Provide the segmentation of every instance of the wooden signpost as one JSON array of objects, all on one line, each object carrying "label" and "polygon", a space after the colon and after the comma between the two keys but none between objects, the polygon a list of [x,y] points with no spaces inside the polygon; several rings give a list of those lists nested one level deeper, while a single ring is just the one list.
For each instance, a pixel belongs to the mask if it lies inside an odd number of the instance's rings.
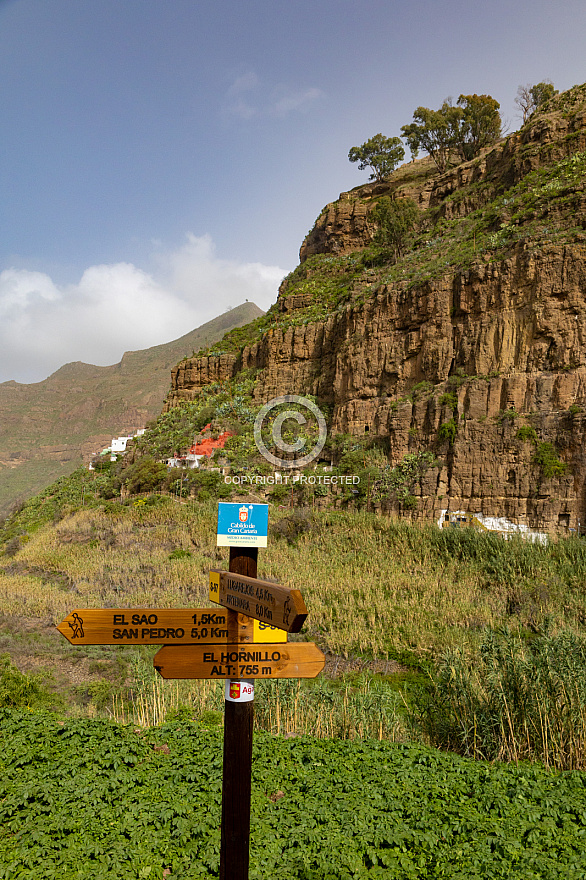
[{"label": "wooden signpost", "polygon": [[230,546],[229,571],[210,571],[209,597],[221,607],[194,609],[75,609],[56,628],[73,645],[163,644],[154,657],[154,667],[166,679],[225,679],[224,749],[220,865],[220,880],[248,880],[254,683],[257,678],[309,678],[317,676],[324,666],[325,657],[314,643],[287,642],[287,633],[300,632],[308,613],[300,591],[257,579],[257,549],[267,545],[268,505],[220,503],[218,513],[218,546]]}]

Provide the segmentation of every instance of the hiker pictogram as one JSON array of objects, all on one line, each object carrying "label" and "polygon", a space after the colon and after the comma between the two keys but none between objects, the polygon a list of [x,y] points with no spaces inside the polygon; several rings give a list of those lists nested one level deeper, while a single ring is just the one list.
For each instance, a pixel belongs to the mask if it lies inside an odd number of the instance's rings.
[{"label": "hiker pictogram", "polygon": [[69,621],[68,622],[72,630],[72,638],[84,638],[83,620],[77,613],[73,613],[73,622]]}]

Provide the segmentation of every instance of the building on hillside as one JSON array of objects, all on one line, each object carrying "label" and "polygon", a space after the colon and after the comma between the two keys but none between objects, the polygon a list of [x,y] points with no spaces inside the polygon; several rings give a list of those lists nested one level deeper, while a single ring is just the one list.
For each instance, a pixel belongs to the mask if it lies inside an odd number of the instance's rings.
[{"label": "building on hillside", "polygon": [[132,439],[132,436],[120,436],[120,437],[112,439],[111,448],[111,453],[122,453],[126,451],[128,441]]},{"label": "building on hillside", "polygon": [[[112,439],[111,445],[103,449],[98,453],[92,454],[92,459],[96,458],[97,455],[105,455],[110,454],[110,460],[115,462],[119,454],[120,455],[126,452],[128,442],[137,437],[142,436],[145,432],[145,428],[135,430],[132,434],[123,435]],[[95,470],[93,465],[90,461],[89,470]]]},{"label": "building on hillside", "polygon": [[174,456],[166,460],[166,464],[168,468],[182,468],[193,469],[199,467],[199,460],[205,456],[201,455],[196,455],[191,453],[184,456]]},{"label": "building on hillside", "polygon": [[525,524],[512,522],[504,517],[498,517],[486,516],[480,513],[471,514],[463,510],[454,510],[442,509],[437,525],[441,528],[469,528],[496,533],[506,539],[516,535],[533,542],[547,543],[547,537],[546,533],[529,529]]},{"label": "building on hillside", "polygon": [[229,437],[233,436],[231,432],[226,431],[221,434],[217,438],[201,436],[211,430],[211,424],[207,424],[199,433],[199,435],[194,438],[194,442],[186,455],[176,455],[166,460],[167,467],[172,468],[184,468],[193,469],[198,467],[202,458],[210,458],[216,450],[224,448],[225,444]]}]

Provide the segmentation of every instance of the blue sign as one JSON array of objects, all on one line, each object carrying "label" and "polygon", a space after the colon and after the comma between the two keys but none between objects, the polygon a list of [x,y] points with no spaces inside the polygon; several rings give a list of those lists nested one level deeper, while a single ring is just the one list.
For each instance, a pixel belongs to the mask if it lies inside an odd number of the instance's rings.
[{"label": "blue sign", "polygon": [[218,509],[217,546],[240,546],[267,547],[268,523],[268,504],[228,503],[219,502]]}]

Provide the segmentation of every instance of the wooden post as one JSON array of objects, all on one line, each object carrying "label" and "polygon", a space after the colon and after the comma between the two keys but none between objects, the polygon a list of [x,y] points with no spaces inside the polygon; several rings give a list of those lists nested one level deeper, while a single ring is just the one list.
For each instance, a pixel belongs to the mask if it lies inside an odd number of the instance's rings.
[{"label": "wooden post", "polygon": [[[225,700],[222,809],[220,863],[220,880],[248,880],[249,855],[250,814],[254,701],[239,703]],[[230,547],[229,571],[257,578],[258,549],[254,547]],[[237,621],[237,611],[228,611],[232,615]]]}]

